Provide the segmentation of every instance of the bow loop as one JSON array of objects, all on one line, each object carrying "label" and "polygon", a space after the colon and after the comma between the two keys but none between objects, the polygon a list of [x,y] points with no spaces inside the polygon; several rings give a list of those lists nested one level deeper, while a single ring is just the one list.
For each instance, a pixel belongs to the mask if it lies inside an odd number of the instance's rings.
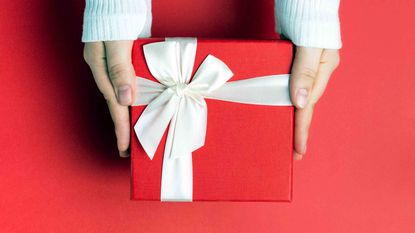
[{"label": "bow loop", "polygon": [[224,62],[217,58],[209,54],[202,63],[193,78],[189,86],[190,89],[196,91],[204,93],[205,92],[210,92],[217,89],[229,80],[233,76],[233,72],[230,69]]},{"label": "bow loop", "polygon": [[172,42],[158,42],[145,45],[143,48],[146,62],[150,72],[159,82],[165,86],[170,86],[174,85],[179,82],[180,73],[179,62],[177,58],[177,42],[170,41]]},{"label": "bow loop", "polygon": [[178,83],[189,83],[193,69],[196,52],[194,48],[196,41],[193,37],[188,39],[174,40],[167,40],[164,42],[157,42],[148,44],[143,46],[144,53],[147,65],[151,73],[158,81],[166,86],[172,86]]}]

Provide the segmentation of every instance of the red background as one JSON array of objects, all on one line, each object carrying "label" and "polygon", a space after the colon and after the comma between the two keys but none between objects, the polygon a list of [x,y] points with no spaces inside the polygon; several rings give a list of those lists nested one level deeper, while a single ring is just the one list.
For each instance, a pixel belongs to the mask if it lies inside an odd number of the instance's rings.
[{"label": "red background", "polygon": [[[0,230],[4,232],[256,232],[415,232],[415,158],[414,129],[415,70],[414,66],[415,44],[414,1],[342,1],[341,12],[343,43],[341,66],[334,74],[326,92],[316,108],[308,152],[303,161],[294,163],[294,194],[292,203],[173,203],[133,202],[129,200],[130,160],[117,157],[111,121],[105,103],[96,88],[90,73],[82,58],[81,32],[83,1],[23,0],[19,1],[3,1],[0,13],[0,112]],[[177,0],[174,7],[168,6],[168,1],[154,0],[154,36],[161,36],[262,37],[273,36],[273,0],[207,0],[201,1]]]}]

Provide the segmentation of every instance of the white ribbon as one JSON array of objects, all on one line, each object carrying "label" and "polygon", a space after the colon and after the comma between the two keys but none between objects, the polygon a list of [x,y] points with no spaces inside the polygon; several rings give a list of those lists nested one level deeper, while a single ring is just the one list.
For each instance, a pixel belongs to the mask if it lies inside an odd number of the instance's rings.
[{"label": "white ribbon", "polygon": [[164,152],[161,186],[161,201],[192,201],[193,192],[192,167],[192,152],[203,146],[205,142],[207,119],[207,107],[205,98],[249,104],[280,106],[287,106],[292,105],[289,93],[289,74],[275,75],[259,77],[235,81],[226,82],[234,75],[227,65],[217,58],[211,55],[207,56],[191,79],[198,41],[194,38],[168,38],[163,42],[158,42],[144,45],[144,53],[147,65],[151,73],[160,83],[154,82],[145,78],[137,77],[137,87],[138,93],[134,106],[147,105],[134,127],[135,132],[148,157],[152,159],[163,135],[170,122]]}]

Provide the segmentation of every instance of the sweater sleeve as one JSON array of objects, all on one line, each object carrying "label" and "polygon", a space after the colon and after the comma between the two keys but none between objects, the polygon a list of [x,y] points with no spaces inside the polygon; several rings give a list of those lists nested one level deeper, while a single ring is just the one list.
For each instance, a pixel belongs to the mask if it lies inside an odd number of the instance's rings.
[{"label": "sweater sleeve", "polygon": [[151,37],[151,31],[152,16],[151,11],[151,0],[86,0],[86,4],[84,12],[83,30],[82,37],[82,42],[104,41],[117,40],[134,40],[140,37]]},{"label": "sweater sleeve", "polygon": [[276,31],[281,35],[288,38],[297,46],[312,47],[334,49],[338,49],[342,47],[341,35],[340,32],[340,24],[338,14],[340,0],[275,0],[276,25]]}]

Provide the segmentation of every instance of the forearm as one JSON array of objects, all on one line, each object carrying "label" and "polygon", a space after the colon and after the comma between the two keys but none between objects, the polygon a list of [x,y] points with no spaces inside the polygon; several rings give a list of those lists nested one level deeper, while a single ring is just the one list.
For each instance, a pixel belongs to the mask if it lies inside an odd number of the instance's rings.
[{"label": "forearm", "polygon": [[277,32],[291,40],[294,44],[298,46],[322,48],[337,49],[341,48],[342,44],[341,40],[340,27],[338,12],[340,0],[276,0],[275,7]]},{"label": "forearm", "polygon": [[86,0],[86,5],[84,13],[84,20],[83,27],[82,42],[102,41],[119,40],[134,40],[140,37],[150,37],[151,33],[152,14],[151,13],[151,0]]}]

